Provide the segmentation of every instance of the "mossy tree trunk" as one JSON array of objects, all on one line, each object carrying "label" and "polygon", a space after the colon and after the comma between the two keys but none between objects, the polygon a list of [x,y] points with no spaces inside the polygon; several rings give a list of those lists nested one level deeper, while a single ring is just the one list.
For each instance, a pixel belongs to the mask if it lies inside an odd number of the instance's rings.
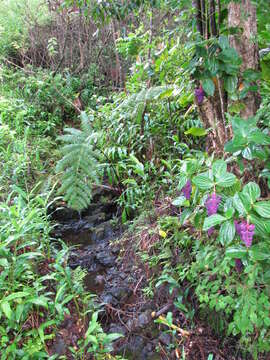
[{"label": "mossy tree trunk", "polygon": [[[243,86],[243,74],[246,69],[259,70],[259,65],[258,46],[256,40],[257,31],[256,16],[256,8],[252,5],[250,0],[241,0],[237,2],[230,2],[228,6],[228,28],[237,28],[237,35],[229,36],[230,45],[235,48],[242,60],[239,77],[238,88]],[[217,76],[212,79],[215,85],[215,89],[212,96],[208,96],[201,102],[195,99],[198,106],[199,115],[206,129],[211,128],[208,138],[208,151],[220,154],[224,153],[224,145],[232,137],[230,126],[226,120],[226,113],[228,109],[228,95],[224,87],[223,77]],[[193,0],[192,4],[196,12],[197,29],[204,41],[220,35],[222,2],[219,0]],[[259,95],[257,91],[249,91],[242,102],[244,106],[240,114],[243,118],[247,118],[255,114],[259,105]]]}]

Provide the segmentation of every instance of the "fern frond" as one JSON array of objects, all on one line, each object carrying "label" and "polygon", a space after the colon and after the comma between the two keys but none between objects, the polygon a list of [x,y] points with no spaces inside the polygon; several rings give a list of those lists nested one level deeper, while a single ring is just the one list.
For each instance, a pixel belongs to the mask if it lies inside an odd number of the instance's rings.
[{"label": "fern frond", "polygon": [[65,129],[65,134],[59,137],[63,144],[61,151],[62,157],[57,164],[56,171],[62,175],[62,183],[59,192],[64,195],[64,199],[68,204],[69,207],[79,211],[85,208],[90,204],[92,196],[92,188],[93,184],[99,183],[100,179],[99,169],[100,167],[98,162],[99,152],[94,149],[94,142],[96,138],[96,134],[92,132],[91,123],[84,113],[81,117],[81,130],[70,128]]}]

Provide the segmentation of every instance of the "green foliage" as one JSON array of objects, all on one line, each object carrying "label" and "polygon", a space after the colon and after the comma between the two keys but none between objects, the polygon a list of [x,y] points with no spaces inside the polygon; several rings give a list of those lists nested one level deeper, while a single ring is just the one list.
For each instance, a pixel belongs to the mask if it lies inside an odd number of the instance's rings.
[{"label": "green foliage", "polygon": [[96,135],[93,131],[89,118],[85,113],[81,113],[81,130],[70,128],[65,129],[66,134],[59,137],[59,138],[64,144],[61,151],[63,157],[58,163],[56,169],[57,172],[62,172],[62,184],[59,190],[59,192],[64,194],[64,199],[68,204],[72,208],[79,211],[86,208],[90,203],[92,196],[92,190],[93,184],[99,184],[98,164],[97,161],[98,153],[94,148],[94,143]]},{"label": "green foliage", "polygon": [[0,40],[0,56],[8,56],[12,58],[16,61],[18,54],[26,52],[28,47],[28,39],[29,29],[36,24],[45,24],[50,21],[49,16],[48,7],[42,0],[3,0],[0,4],[0,31],[1,35]]},{"label": "green foliage", "polygon": [[[252,182],[242,186],[234,175],[227,171],[227,165],[225,161],[208,158],[198,154],[197,158],[192,158],[178,162],[178,191],[182,189],[188,179],[192,180],[193,184],[191,200],[179,202],[179,197],[173,203],[179,210],[179,217],[160,217],[159,222],[159,234],[163,233],[167,236],[153,246],[159,249],[153,256],[143,256],[150,266],[162,265],[164,271],[157,281],[157,287],[160,283],[167,282],[173,288],[181,289],[181,284],[187,280],[195,292],[200,304],[201,309],[211,309],[220,315],[220,322],[217,329],[218,333],[225,332],[240,337],[240,346],[252,353],[255,358],[258,354],[269,350],[269,334],[270,324],[268,320],[269,298],[269,281],[270,259],[269,255],[270,213],[270,201],[261,200],[261,192],[259,187],[256,183]],[[255,234],[251,247],[246,247],[236,231],[234,220],[245,219],[250,223],[255,225]],[[208,196],[215,191],[222,198],[216,214],[208,216],[205,209],[205,203]],[[241,260],[241,270],[237,270],[234,259]],[[206,231],[214,227],[216,231],[211,235],[205,235]],[[188,314],[189,310],[182,307],[182,311]],[[177,254],[177,265],[173,265],[175,261],[175,254]]]}]

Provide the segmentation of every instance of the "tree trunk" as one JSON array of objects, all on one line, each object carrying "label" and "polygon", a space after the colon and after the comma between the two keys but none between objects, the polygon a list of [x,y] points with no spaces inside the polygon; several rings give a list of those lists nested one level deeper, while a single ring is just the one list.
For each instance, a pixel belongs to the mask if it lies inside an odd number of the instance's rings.
[{"label": "tree trunk", "polygon": [[[216,154],[222,154],[224,150],[224,145],[228,139],[226,125],[225,113],[227,109],[227,98],[224,89],[222,79],[217,78],[213,79],[215,83],[215,90],[213,96],[209,96],[202,101],[198,101],[195,95],[195,100],[197,104],[199,114],[205,128],[212,130],[208,133],[207,146],[208,153],[216,152]],[[218,36],[219,28],[216,23],[216,7],[220,4],[213,0],[193,0],[192,4],[196,10],[197,28],[203,39],[207,40],[210,37],[214,37]],[[219,5],[218,10],[219,12]]]},{"label": "tree trunk", "polygon": [[[259,70],[259,56],[258,45],[256,40],[257,34],[256,6],[252,5],[251,0],[242,0],[239,2],[230,2],[228,9],[228,22],[229,28],[238,28],[239,30],[238,34],[230,36],[230,45],[236,49],[243,61],[240,69],[241,75],[246,69],[251,69],[257,71]],[[258,91],[250,91],[244,99],[242,100],[245,106],[239,114],[245,119],[255,115],[260,103],[260,97]],[[239,83],[239,87],[242,83],[242,77],[240,74]]]}]

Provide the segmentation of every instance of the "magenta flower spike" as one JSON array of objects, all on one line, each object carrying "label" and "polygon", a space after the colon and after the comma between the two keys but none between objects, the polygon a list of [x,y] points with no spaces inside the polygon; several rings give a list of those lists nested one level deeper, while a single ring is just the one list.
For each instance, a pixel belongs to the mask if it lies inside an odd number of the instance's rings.
[{"label": "magenta flower spike", "polygon": [[204,99],[205,94],[203,89],[201,84],[200,87],[196,89],[195,90],[195,95],[197,99],[199,105],[202,104],[202,103]]},{"label": "magenta flower spike", "polygon": [[187,200],[190,200],[192,189],[191,181],[189,179],[186,184],[182,189],[182,191]]},{"label": "magenta flower spike", "polygon": [[235,225],[236,231],[240,237],[240,239],[244,242],[246,247],[249,248],[252,244],[254,234],[255,230],[255,225],[253,224],[248,224],[246,220],[244,220],[240,222],[235,221]]},{"label": "magenta flower spike", "polygon": [[210,216],[217,213],[218,207],[220,203],[221,199],[221,197],[217,195],[215,194],[217,193],[212,193],[214,194],[209,195],[205,203],[205,204],[207,211],[208,216]]},{"label": "magenta flower spike", "polygon": [[[217,213],[218,207],[220,203],[221,199],[221,197],[217,195],[215,194],[217,193],[212,193],[214,194],[209,195],[205,203],[205,204],[207,211],[208,216],[210,216]],[[208,234],[210,237],[213,233],[214,231],[214,228],[213,227],[208,230]]]}]

